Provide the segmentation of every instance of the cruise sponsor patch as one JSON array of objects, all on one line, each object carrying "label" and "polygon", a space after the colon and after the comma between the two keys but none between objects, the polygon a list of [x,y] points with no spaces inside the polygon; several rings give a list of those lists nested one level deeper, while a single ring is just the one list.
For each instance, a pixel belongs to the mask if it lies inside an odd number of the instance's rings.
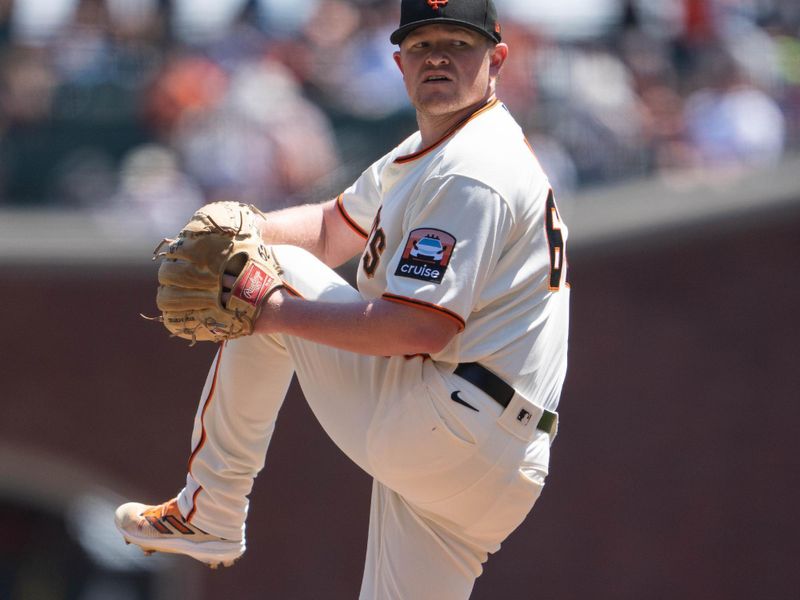
[{"label": "cruise sponsor patch", "polygon": [[452,235],[442,230],[430,228],[420,228],[411,232],[394,275],[436,283],[441,283],[449,263],[456,240]]}]

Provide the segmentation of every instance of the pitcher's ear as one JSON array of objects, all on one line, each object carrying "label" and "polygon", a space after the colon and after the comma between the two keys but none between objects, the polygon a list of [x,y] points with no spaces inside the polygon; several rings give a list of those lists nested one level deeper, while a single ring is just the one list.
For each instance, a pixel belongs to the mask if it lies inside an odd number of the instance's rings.
[{"label": "pitcher's ear", "polygon": [[393,54],[393,58],[398,67],[399,71],[400,69],[401,74],[404,74],[402,63],[401,55],[399,51],[395,51]]},{"label": "pitcher's ear", "polygon": [[508,46],[503,43],[498,43],[493,48],[490,55],[490,75],[497,77],[501,69],[508,56]]}]

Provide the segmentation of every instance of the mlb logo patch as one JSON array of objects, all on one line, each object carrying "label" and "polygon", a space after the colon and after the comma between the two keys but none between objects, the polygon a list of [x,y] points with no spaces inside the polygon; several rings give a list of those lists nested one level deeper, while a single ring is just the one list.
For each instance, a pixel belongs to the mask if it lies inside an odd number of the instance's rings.
[{"label": "mlb logo patch", "polygon": [[422,228],[414,230],[410,233],[395,273],[395,275],[440,284],[448,266],[456,240],[454,236],[442,230],[430,228]]}]

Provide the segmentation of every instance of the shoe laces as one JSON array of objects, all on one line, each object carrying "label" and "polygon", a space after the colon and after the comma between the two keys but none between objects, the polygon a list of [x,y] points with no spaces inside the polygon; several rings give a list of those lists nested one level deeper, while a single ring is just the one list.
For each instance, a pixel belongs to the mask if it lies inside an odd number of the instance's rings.
[{"label": "shoe laces", "polygon": [[140,513],[142,517],[151,517],[162,518],[168,515],[172,515],[181,519],[181,521],[186,521],[178,509],[177,498],[174,498],[157,506],[154,506]]}]

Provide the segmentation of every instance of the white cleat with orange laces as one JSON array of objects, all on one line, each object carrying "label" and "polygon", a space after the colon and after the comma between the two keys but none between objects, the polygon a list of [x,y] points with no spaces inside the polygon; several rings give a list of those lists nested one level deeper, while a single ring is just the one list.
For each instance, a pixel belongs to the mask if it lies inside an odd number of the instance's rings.
[{"label": "white cleat with orange laces", "polygon": [[188,522],[179,511],[176,498],[159,505],[153,506],[132,502],[121,505],[115,512],[115,524],[127,543],[132,543],[141,547],[145,554],[161,552],[187,555],[214,568],[220,566],[231,566],[244,552],[246,548],[244,540],[230,540],[209,534]]}]

